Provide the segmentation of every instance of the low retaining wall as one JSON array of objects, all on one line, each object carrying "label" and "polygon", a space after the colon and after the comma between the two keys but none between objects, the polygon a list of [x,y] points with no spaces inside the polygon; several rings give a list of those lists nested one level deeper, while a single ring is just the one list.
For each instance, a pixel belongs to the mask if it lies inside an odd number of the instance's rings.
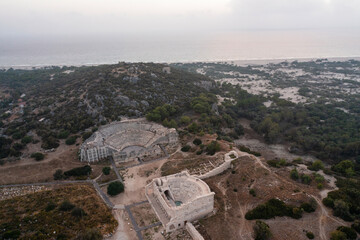
[{"label": "low retaining wall", "polygon": [[193,240],[204,240],[204,238],[202,236],[190,222],[187,222],[185,227],[187,231],[188,231],[191,236]]},{"label": "low retaining wall", "polygon": [[[232,161],[238,158],[238,153],[235,151],[230,151],[229,153],[225,154],[224,159],[225,157],[225,162],[223,163],[219,166],[206,173],[202,175],[198,175],[195,177],[198,177],[200,179],[205,179],[210,177],[215,176],[221,173],[230,168],[231,164]],[[234,155],[235,157],[236,158],[231,158],[230,155]]]}]

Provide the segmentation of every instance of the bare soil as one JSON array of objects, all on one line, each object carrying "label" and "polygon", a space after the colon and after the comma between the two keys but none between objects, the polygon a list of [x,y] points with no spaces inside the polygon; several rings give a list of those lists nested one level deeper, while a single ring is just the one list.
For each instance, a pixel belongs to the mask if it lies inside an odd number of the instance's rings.
[{"label": "bare soil", "polygon": [[[323,206],[321,202],[321,197],[315,183],[311,185],[307,185],[296,182],[289,178],[289,170],[285,168],[277,169],[270,168],[258,158],[246,156],[235,161],[234,168],[220,175],[205,180],[215,194],[215,213],[211,216],[205,219],[200,220],[200,225],[198,229],[205,239],[252,239],[253,227],[255,220],[250,221],[245,219],[245,215],[248,211],[272,198],[277,198],[288,204],[298,206],[303,202],[308,202],[312,197],[316,200],[318,204],[317,210],[313,213],[308,213],[304,212],[302,218],[298,220],[287,217],[277,217],[273,219],[264,220],[270,227],[273,234],[273,239],[285,240],[306,239],[306,231],[312,231],[317,239],[329,240],[330,232],[340,225],[349,225],[342,221],[332,216],[331,211]],[[256,196],[252,196],[249,192],[250,188],[255,190]]]}]

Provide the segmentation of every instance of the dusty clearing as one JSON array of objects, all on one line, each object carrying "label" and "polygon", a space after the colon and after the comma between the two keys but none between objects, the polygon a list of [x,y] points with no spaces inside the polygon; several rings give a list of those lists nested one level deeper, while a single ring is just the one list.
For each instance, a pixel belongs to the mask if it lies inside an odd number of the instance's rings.
[{"label": "dusty clearing", "polygon": [[[315,184],[307,185],[292,181],[289,177],[289,172],[284,168],[275,170],[269,167],[257,158],[253,157],[242,157],[236,161],[234,169],[217,176],[205,180],[215,193],[215,203],[216,213],[208,218],[200,220],[200,225],[198,229],[205,239],[252,239],[253,227],[255,220],[250,221],[245,219],[246,212],[263,203],[272,198],[278,198],[282,200],[286,203],[298,206],[303,202],[308,202],[312,197],[319,203],[316,212],[312,213],[308,213],[304,212],[302,218],[297,220],[287,217],[277,217],[274,219],[264,220],[270,227],[275,239],[283,240],[300,239],[307,239],[306,235],[306,231],[312,231],[317,239],[328,240],[331,232],[339,225],[348,225],[344,222],[336,218],[332,217],[331,211],[322,205],[319,190],[316,189]],[[249,192],[250,188],[255,190],[256,196],[252,196]]]}]

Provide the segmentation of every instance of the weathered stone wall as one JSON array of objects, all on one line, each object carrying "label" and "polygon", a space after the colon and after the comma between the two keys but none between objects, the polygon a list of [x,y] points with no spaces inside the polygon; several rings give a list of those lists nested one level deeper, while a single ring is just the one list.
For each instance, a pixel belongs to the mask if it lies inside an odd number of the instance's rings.
[{"label": "weathered stone wall", "polygon": [[196,229],[193,225],[192,223],[188,222],[187,222],[185,226],[186,229],[189,233],[193,240],[204,240],[204,238],[202,236]]},{"label": "weathered stone wall", "polygon": [[[195,176],[198,177],[200,179],[205,179],[210,177],[215,176],[225,171],[231,167],[231,163],[232,161],[237,159],[238,157],[238,155],[236,151],[230,151],[229,153],[225,154],[224,159],[225,157],[225,159],[224,163],[208,172],[206,174],[200,175]],[[235,158],[231,158],[230,155],[234,154]]]}]

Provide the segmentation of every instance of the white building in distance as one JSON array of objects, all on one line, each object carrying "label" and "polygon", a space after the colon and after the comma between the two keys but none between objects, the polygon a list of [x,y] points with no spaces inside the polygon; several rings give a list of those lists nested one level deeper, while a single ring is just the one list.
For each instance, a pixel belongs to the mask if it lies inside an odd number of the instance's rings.
[{"label": "white building in distance", "polygon": [[155,157],[163,153],[162,147],[173,147],[177,145],[178,139],[178,135],[175,129],[170,129],[158,124],[146,121],[145,119],[135,119],[116,122],[102,126],[88,139],[83,143],[80,149],[80,157],[81,161],[94,162],[112,156],[116,162],[126,162],[138,159],[139,158],[148,158]]}]

